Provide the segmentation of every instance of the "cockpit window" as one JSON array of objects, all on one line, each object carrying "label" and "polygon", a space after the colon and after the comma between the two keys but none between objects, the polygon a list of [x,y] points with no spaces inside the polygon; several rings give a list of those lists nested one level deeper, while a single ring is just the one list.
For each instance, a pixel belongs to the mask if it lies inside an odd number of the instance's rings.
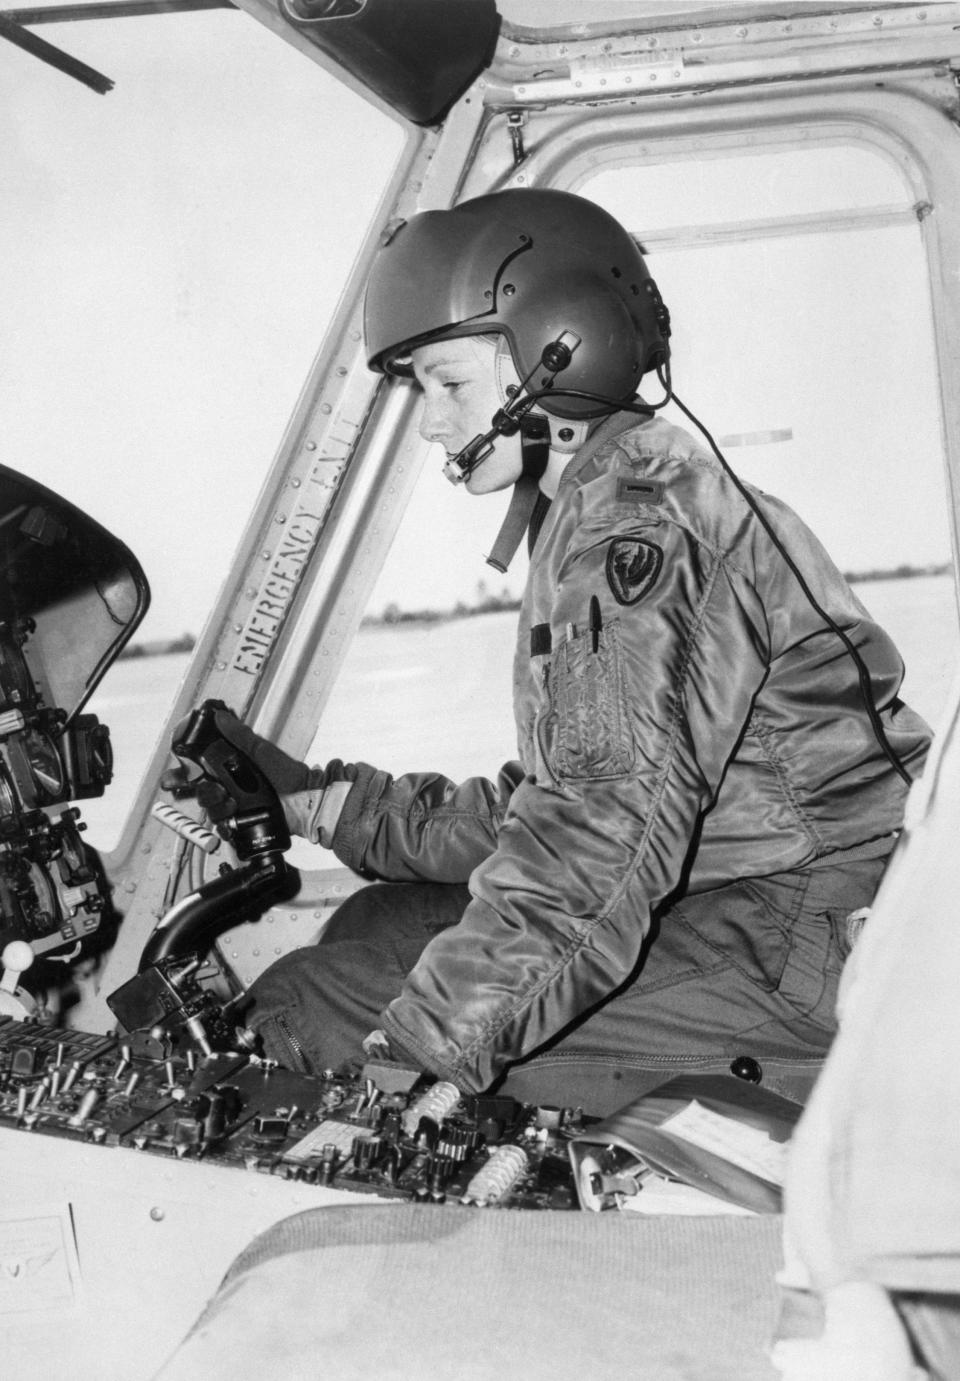
[{"label": "cockpit window", "polygon": [[104,799],[84,807],[92,843],[112,848],[181,678],[190,646],[204,626],[370,221],[402,148],[401,126],[244,13],[226,10],[44,26],[44,35],[113,79],[114,90],[102,97],[10,45],[4,45],[2,81],[8,125],[0,164],[4,203],[0,237],[4,310],[0,338],[4,461],[62,495],[120,537],[141,561],[153,592],[152,608],[128,650],[142,654],[116,663],[90,706],[113,731],[116,779]]},{"label": "cockpit window", "polygon": [[755,152],[606,170],[576,190],[601,203],[638,232],[649,247],[651,233],[672,231],[675,239],[697,227],[728,226],[741,244],[757,234],[771,234],[770,220],[795,219],[797,232],[805,222],[832,212],[849,224],[861,217],[908,210],[912,204],[911,189],[892,162],[872,150],[850,144],[819,144],[811,148]]}]

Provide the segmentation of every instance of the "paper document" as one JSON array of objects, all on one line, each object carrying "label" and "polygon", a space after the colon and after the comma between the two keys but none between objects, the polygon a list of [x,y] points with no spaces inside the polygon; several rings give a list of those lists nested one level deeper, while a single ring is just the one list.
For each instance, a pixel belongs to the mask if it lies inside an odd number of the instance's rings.
[{"label": "paper document", "polygon": [[767,1132],[714,1112],[694,1100],[662,1123],[660,1130],[706,1150],[775,1185],[783,1186],[786,1166],[787,1143],[775,1142]]},{"label": "paper document", "polygon": [[652,1215],[662,1214],[687,1216],[730,1215],[756,1216],[753,1210],[722,1199],[689,1185],[655,1176],[644,1179],[640,1192],[632,1196],[622,1196],[617,1205],[621,1211]]},{"label": "paper document", "polygon": [[48,1207],[7,1212],[0,1216],[0,1316],[10,1316],[37,1310],[49,1310],[62,1314],[78,1303],[80,1273],[69,1203]]}]

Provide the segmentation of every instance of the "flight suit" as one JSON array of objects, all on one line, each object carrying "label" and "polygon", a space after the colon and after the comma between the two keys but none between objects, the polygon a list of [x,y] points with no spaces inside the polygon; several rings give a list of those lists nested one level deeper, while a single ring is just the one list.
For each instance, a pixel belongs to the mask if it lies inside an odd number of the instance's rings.
[{"label": "flight suit", "polygon": [[[520,620],[513,682],[520,764],[508,764],[496,783],[475,778],[457,785],[433,773],[396,778],[360,763],[331,842],[338,857],[364,876],[394,883],[461,884],[470,890],[377,888],[353,898],[316,951],[289,956],[255,984],[253,1022],[271,1042],[294,1028],[299,1050],[284,1047],[287,1062],[335,1064],[366,1023],[383,1031],[392,1053],[471,1091],[487,1088],[517,1064],[570,1073],[586,1085],[633,1070],[668,1072],[748,1055],[768,1067],[817,1064],[829,1044],[848,913],[870,903],[900,825],[906,787],[873,732],[851,657],[814,608],[761,522],[717,461],[688,434],[661,419],[619,414],[605,420],[568,466],[534,547]],[[904,671],[899,656],[809,530],[784,504],[759,493],[755,497],[821,606],[844,631],[865,662],[887,741],[911,775],[919,773],[929,740],[928,728],[897,698]]]}]

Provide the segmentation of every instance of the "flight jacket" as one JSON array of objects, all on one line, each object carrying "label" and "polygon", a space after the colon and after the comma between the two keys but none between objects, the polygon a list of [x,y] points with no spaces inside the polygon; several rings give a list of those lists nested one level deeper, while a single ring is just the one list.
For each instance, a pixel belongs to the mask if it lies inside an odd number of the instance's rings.
[{"label": "flight jacket", "polygon": [[[835,633],[826,627],[764,528],[717,461],[684,431],[661,419],[619,414],[607,419],[568,465],[534,548],[519,623],[513,690],[521,762],[508,764],[495,782],[475,777],[458,785],[435,773],[397,777],[360,763],[332,841],[340,860],[366,876],[392,880],[468,881],[472,898],[461,923],[433,938],[380,1023],[393,1049],[468,1092],[484,1089],[504,1070],[610,994],[633,970],[655,911],[667,901],[732,880],[887,854],[901,823],[906,787],[877,741],[863,704],[856,666]],[[847,635],[865,663],[888,741],[912,777],[919,773],[929,741],[928,727],[898,697],[904,667],[891,640],[870,616],[811,532],[786,504],[751,490],[818,602]]]}]

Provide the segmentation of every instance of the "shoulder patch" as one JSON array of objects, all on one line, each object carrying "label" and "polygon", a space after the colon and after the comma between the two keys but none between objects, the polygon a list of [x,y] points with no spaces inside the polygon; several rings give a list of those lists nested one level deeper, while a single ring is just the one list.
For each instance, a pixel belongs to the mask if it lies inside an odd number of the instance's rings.
[{"label": "shoulder patch", "polygon": [[619,477],[617,487],[617,502],[631,501],[638,503],[661,504],[664,496],[664,486],[662,482],[639,478]]},{"label": "shoulder patch", "polygon": [[606,572],[608,583],[615,598],[620,605],[628,606],[636,604],[653,588],[660,574],[663,558],[662,549],[654,543],[643,539],[631,538],[616,538],[609,543],[606,560]]}]

